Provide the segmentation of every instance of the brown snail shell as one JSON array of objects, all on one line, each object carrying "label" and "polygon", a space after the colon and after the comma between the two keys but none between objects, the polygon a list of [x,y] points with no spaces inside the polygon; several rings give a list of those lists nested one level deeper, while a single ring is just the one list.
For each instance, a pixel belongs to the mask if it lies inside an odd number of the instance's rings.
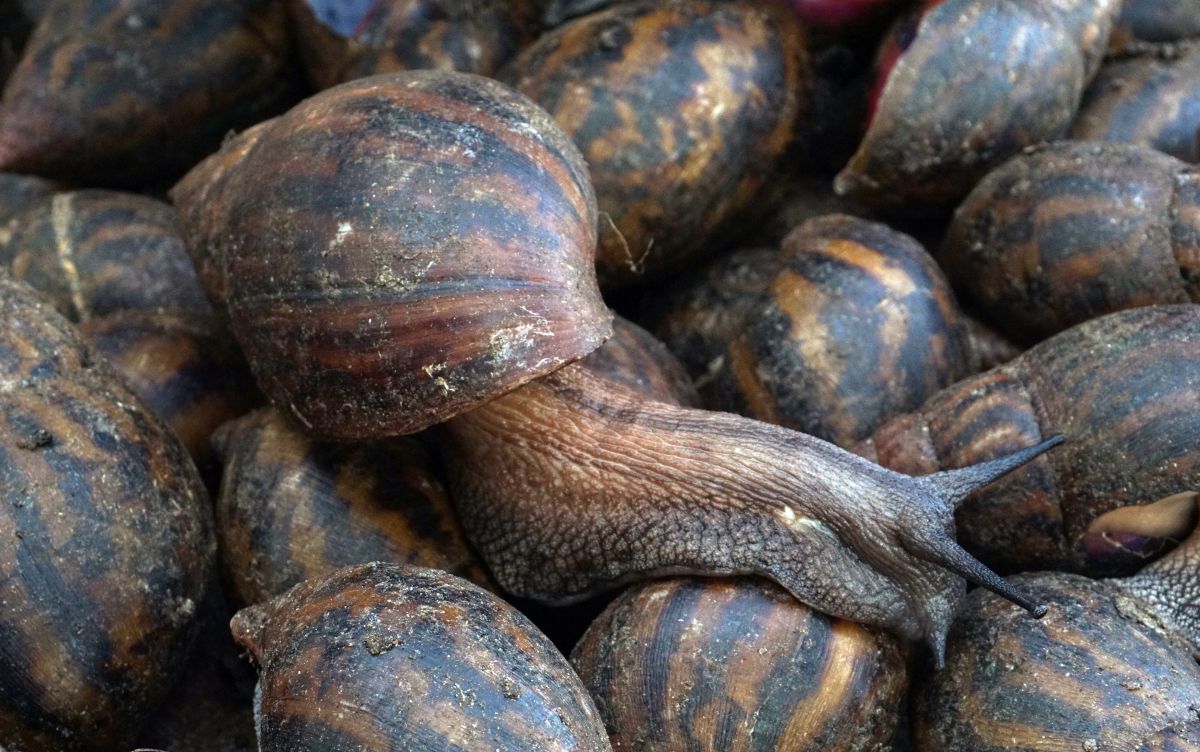
[{"label": "brown snail shell", "polygon": [[289,53],[282,0],[135,0],[114,4],[104,0],[58,1],[48,5],[5,89],[0,105],[0,169],[92,183],[139,185],[171,178],[217,145],[230,129],[243,127],[276,113],[299,94],[286,66]]},{"label": "brown snail shell", "polygon": [[1144,146],[1119,143],[1060,142],[1024,153],[988,175],[959,207],[939,255],[948,275],[988,315],[988,319],[1016,339],[1034,341],[1092,318],[1126,308],[1163,303],[1200,302],[1200,175],[1189,165]]},{"label": "brown snail shell", "polygon": [[210,314],[212,309],[198,283],[181,237],[175,229],[176,214],[168,204],[140,195],[104,190],[59,192],[30,205],[11,219],[0,241],[0,263],[10,267],[13,275],[41,291],[61,313],[76,323],[118,312],[167,308],[191,314]]},{"label": "brown snail shell", "polygon": [[900,45],[895,65],[883,71],[886,80],[860,149],[837,177],[836,190],[875,204],[893,207],[943,209],[959,201],[989,170],[1027,146],[1060,136],[1069,126],[1086,85],[1098,68],[1121,2],[1114,0],[947,0],[922,10],[909,46]]},{"label": "brown snail shell", "polygon": [[949,636],[946,666],[918,689],[914,723],[918,748],[932,752],[980,752],[1061,749],[1200,750],[1196,713],[1200,697],[1200,667],[1183,642],[1156,620],[1151,608],[1116,585],[1122,581],[1099,582],[1072,574],[1047,573],[1012,577],[1056,606],[1044,620],[1026,620],[1007,604],[979,590],[970,595]]},{"label": "brown snail shell", "polygon": [[[918,410],[886,422],[858,451],[900,472],[923,474],[979,462],[1058,431],[1073,437],[1064,448],[968,499],[956,514],[959,538],[966,548],[999,570],[1066,569],[1099,575],[1129,571],[1144,562],[1143,544],[1108,546],[1091,538],[1092,525],[1101,515],[1119,507],[1149,502],[1200,487],[1200,457],[1194,449],[1200,437],[1200,362],[1195,355],[1200,331],[1200,305],[1138,307],[1080,324],[1028,350],[1012,362],[960,382],[932,397]],[[1161,548],[1151,541],[1143,541],[1151,554]]]},{"label": "brown snail shell", "polygon": [[317,90],[357,78],[408,69],[439,69],[491,75],[531,38],[534,27],[534,3],[530,0],[389,0],[356,6],[321,0],[287,0],[289,17],[307,73]]},{"label": "brown snail shell", "polygon": [[[609,336],[611,316],[601,300],[589,263],[595,239],[595,202],[582,158],[541,109],[498,82],[462,73],[420,70],[361,79],[322,92],[281,117],[245,133],[190,173],[173,191],[189,248],[202,248],[216,260],[232,326],[265,393],[309,429],[328,438],[361,439],[419,431],[588,353]],[[505,252],[515,242],[525,254]],[[228,153],[242,157],[229,165]]]},{"label": "brown snail shell", "polygon": [[0,522],[7,543],[0,549],[0,651],[6,670],[0,673],[0,744],[18,752],[124,752],[142,720],[164,699],[182,668],[197,631],[197,612],[213,572],[215,545],[206,493],[191,461],[169,430],[101,363],[95,361],[69,325],[26,286],[0,275],[0,408]]},{"label": "brown snail shell", "polygon": [[524,50],[503,72],[501,77],[547,109],[587,158],[601,213],[597,269],[603,285],[615,287],[670,276],[732,229],[747,212],[795,132],[811,78],[800,27],[792,11],[777,5],[679,0],[663,3],[644,0],[621,4],[565,23]]},{"label": "brown snail shell", "polygon": [[696,578],[661,580],[629,588],[594,623],[572,653],[572,663],[595,700],[615,750],[678,750],[709,749],[773,750],[818,749],[833,752],[889,748],[905,730],[902,718],[909,683],[902,643],[890,635],[820,614],[801,604],[770,583],[747,579],[719,580]]},{"label": "brown snail shell", "polygon": [[788,235],[780,248],[780,264],[766,289],[748,309],[737,334],[731,339],[717,381],[718,407],[806,432],[845,447],[869,435],[883,420],[917,407],[936,392],[974,371],[966,327],[949,285],[931,257],[914,239],[880,224],[841,214],[811,219]]},{"label": "brown snail shell", "polygon": [[684,406],[698,406],[699,400],[696,390],[681,364],[664,344],[643,328],[617,315],[614,319],[614,332],[612,338],[581,360],[581,365],[613,382],[638,392],[650,398]]},{"label": "brown snail shell", "polygon": [[324,579],[307,581],[272,602],[240,611],[231,624],[235,637],[252,651],[260,666],[256,711],[260,752],[313,752],[337,749],[507,749],[600,751],[610,749],[595,707],[565,659],[521,614],[492,594],[443,572],[401,565],[377,563],[339,570]]},{"label": "brown snail shell", "polygon": [[338,568],[375,561],[398,562],[448,571],[486,586],[488,577],[463,538],[455,513],[430,455],[415,438],[402,437],[361,444],[340,444],[317,441],[275,408],[265,408],[227,424],[213,437],[224,463],[217,513],[221,558],[233,599],[240,604],[262,603],[307,579],[324,577]]},{"label": "brown snail shell", "polygon": [[1200,161],[1200,146],[1197,142],[1196,131],[1200,121],[1200,43],[1180,43],[1106,61],[1086,92],[1070,136],[1073,140],[1100,140],[1144,144],[1176,158],[1191,162]]}]

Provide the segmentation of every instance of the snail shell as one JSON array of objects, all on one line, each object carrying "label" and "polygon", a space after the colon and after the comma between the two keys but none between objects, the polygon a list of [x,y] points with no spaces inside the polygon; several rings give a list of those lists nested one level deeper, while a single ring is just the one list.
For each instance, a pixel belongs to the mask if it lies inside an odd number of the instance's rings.
[{"label": "snail shell", "polygon": [[192,171],[173,191],[188,248],[202,249],[202,283],[218,278],[215,295],[225,300],[234,331],[265,394],[310,430],[329,438],[362,439],[415,432],[479,404],[592,351],[611,333],[611,315],[598,294],[591,262],[597,229],[594,197],[582,157],[544,111],[498,82],[460,72],[416,71],[370,77],[325,90],[279,118],[249,130]]}]

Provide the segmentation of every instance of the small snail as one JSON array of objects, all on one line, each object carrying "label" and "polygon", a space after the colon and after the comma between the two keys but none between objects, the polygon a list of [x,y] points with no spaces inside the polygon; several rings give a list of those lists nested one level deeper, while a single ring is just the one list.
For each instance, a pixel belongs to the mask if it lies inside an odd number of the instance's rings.
[{"label": "small snail", "polygon": [[1196,131],[1200,124],[1200,42],[1165,46],[1106,61],[1085,94],[1076,120],[1070,131],[1070,138],[1077,140],[1100,140],[1144,144],[1179,159],[1191,162],[1200,161],[1200,146],[1197,142]]},{"label": "small snail", "polygon": [[858,151],[836,179],[836,190],[867,202],[894,208],[940,210],[954,205],[991,169],[1024,147],[1062,135],[1069,126],[1086,85],[1097,71],[1121,3],[1116,0],[927,0],[906,20],[901,20],[881,55],[879,78],[868,130]]},{"label": "small snail", "polygon": [[625,590],[595,622],[572,653],[572,663],[596,702],[615,749],[671,752],[689,750],[777,750],[818,749],[830,752],[890,748],[907,730],[902,718],[909,683],[903,644],[892,636],[814,612],[769,583],[753,579],[670,579],[647,583]]},{"label": "small snail", "polygon": [[1001,570],[1066,569],[1098,575],[1125,572],[1160,551],[1172,525],[1161,531],[1143,530],[1146,520],[1101,521],[1113,509],[1165,498],[1200,485],[1200,370],[1195,347],[1200,334],[1200,306],[1190,304],[1132,309],[1083,323],[1035,346],[1008,364],[959,382],[929,399],[920,409],[887,422],[858,451],[886,466],[907,473],[926,473],[987,460],[1051,434],[1065,432],[1073,440],[1061,450],[967,500],[957,512],[959,538],[967,549]]},{"label": "small snail", "polygon": [[297,98],[298,88],[287,67],[289,53],[282,0],[127,0],[115,4],[107,0],[49,3],[4,90],[0,105],[0,170],[31,173],[78,182],[139,185],[170,179],[218,144],[231,128],[242,127],[278,112]]},{"label": "small snail", "polygon": [[112,191],[90,190],[58,193],[30,204],[0,231],[0,264],[47,296],[59,311],[78,324],[80,332],[99,355],[105,358],[133,389],[178,435],[206,477],[216,477],[209,439],[218,425],[254,407],[257,393],[244,361],[199,286],[182,241],[175,228],[175,213],[169,205],[146,197]]},{"label": "small snail", "polygon": [[533,0],[396,0],[368,3],[340,3],[327,0],[287,0],[289,17],[308,76],[318,90],[349,80],[395,70],[436,68],[491,75],[527,42],[535,26]]},{"label": "small snail", "polygon": [[949,284],[929,254],[915,240],[884,225],[844,215],[833,215],[809,220],[783,239],[775,275],[745,312],[739,330],[730,340],[717,380],[718,407],[792,428],[847,447],[870,434],[883,420],[919,406],[927,398],[975,370],[967,329]]},{"label": "small snail", "polygon": [[260,752],[322,752],[345,749],[573,750],[599,752],[611,749],[595,707],[564,657],[521,614],[494,595],[447,573],[403,565],[376,563],[338,570],[324,579],[308,580],[271,602],[241,610],[230,623],[236,639],[250,650],[261,669],[255,707]]},{"label": "small snail", "polygon": [[[979,590],[968,597],[949,637],[946,668],[929,678],[920,689],[914,715],[918,747],[929,752],[1070,749],[1122,749],[1167,752],[1200,749],[1200,668],[1195,659],[1200,656],[1200,577],[1200,531],[1183,546],[1132,578],[1096,581],[1065,573],[1022,575],[1012,578],[1057,605],[1052,616],[1037,623],[1018,617],[1008,605]],[[1186,614],[1191,621],[1181,624],[1177,615]]]},{"label": "small snail", "polygon": [[217,514],[222,564],[234,599],[241,604],[256,604],[283,593],[305,579],[324,576],[341,567],[377,561],[398,562],[445,570],[485,585],[488,577],[467,545],[432,457],[415,438],[401,437],[360,444],[324,443],[310,437],[279,411],[268,407],[221,426],[213,440],[224,462]]},{"label": "small snail", "polygon": [[801,29],[790,11],[774,3],[739,3],[681,0],[664,3],[643,0],[623,3],[564,24],[523,50],[500,77],[549,111],[586,157],[601,213],[597,266],[602,285],[616,287],[672,275],[731,230],[748,211],[795,132],[812,81]]},{"label": "small snail", "polygon": [[1200,4],[1195,0],[1123,0],[1121,12],[1114,34],[1119,47],[1131,38],[1148,42],[1173,42],[1200,36]]},{"label": "small snail", "polygon": [[1058,437],[991,463],[921,479],[895,474],[815,438],[752,420],[655,401],[572,362],[596,348],[610,333],[612,315],[600,298],[594,277],[595,203],[583,158],[545,112],[501,83],[461,73],[424,71],[370,77],[326,90],[279,118],[251,129],[193,170],[173,191],[189,250],[200,259],[260,383],[275,404],[319,436],[359,440],[420,430],[436,423],[460,520],[500,586],[518,596],[563,603],[634,578],[665,571],[717,574],[752,572],[768,576],[814,608],[938,643],[961,590],[957,573],[990,586],[1002,581],[964,553],[952,538],[951,513],[958,499],[1059,443]]},{"label": "small snail", "polygon": [[1060,142],[1029,151],[990,173],[959,207],[938,256],[949,276],[1007,335],[1032,342],[1102,314],[1149,304],[1200,302],[1200,177],[1193,167],[1147,147],[1120,143]]},{"label": "small snail", "polygon": [[26,287],[0,272],[0,491],[0,604],[0,663],[0,745],[19,752],[125,752],[140,724],[167,694],[180,673],[198,629],[197,613],[212,576],[215,548],[207,497],[195,468],[177,439],[101,362],[97,362],[68,323]]}]

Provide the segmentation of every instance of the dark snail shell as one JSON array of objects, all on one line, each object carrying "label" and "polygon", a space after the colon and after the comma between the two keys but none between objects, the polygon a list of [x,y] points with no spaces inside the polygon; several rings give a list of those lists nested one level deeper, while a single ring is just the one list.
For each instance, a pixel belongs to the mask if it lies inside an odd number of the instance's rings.
[{"label": "dark snail shell", "polygon": [[1085,87],[1098,68],[1120,4],[1117,0],[1065,0],[1048,4],[1042,0],[946,0],[913,12],[922,14],[899,41],[895,63],[884,60],[880,92],[869,127],[857,153],[837,178],[837,189],[871,203],[893,207],[943,209],[955,205],[988,170],[1029,145],[1061,136],[1070,124]]},{"label": "dark snail shell", "polygon": [[1130,38],[1150,42],[1172,42],[1200,36],[1200,4],[1192,0],[1123,0],[1120,17],[1114,30],[1114,37],[1119,45]]},{"label": "dark snail shell", "polygon": [[277,119],[248,131],[190,173],[173,191],[188,247],[208,256],[200,277],[206,284],[217,275],[235,333],[266,395],[310,430],[331,438],[360,439],[416,432],[591,352],[609,335],[611,316],[600,298],[591,264],[596,228],[595,201],[582,157],[544,111],[498,82],[462,73],[418,71],[365,78],[323,91]]},{"label": "dark snail shell", "polygon": [[938,391],[974,371],[965,323],[947,281],[926,251],[915,240],[884,225],[841,215],[811,219],[786,237],[779,252],[780,265],[765,290],[748,309],[737,334],[731,339],[717,381],[718,406],[725,409],[802,431],[846,447],[867,436],[886,419],[916,407]]},{"label": "dark snail shell", "polygon": [[13,276],[37,288],[64,315],[75,322],[131,310],[155,310],[165,308],[194,315],[211,313],[211,307],[199,285],[184,244],[176,229],[176,214],[168,204],[139,195],[103,190],[61,192],[37,201],[12,218],[0,240],[0,263],[10,267]]},{"label": "dark snail shell", "polygon": [[817,749],[835,752],[888,748],[905,730],[901,720],[908,687],[904,645],[890,635],[820,614],[795,601],[778,587],[759,580],[695,579],[659,580],[628,589],[596,620],[572,654],[572,663],[595,700],[616,750],[763,750]]},{"label": "dark snail shell", "polygon": [[134,185],[170,179],[216,146],[230,129],[244,127],[279,111],[298,96],[287,66],[289,53],[282,0],[134,0],[114,4],[106,0],[86,0],[79,2],[56,1],[47,8],[0,100],[0,170],[32,173],[79,182]]},{"label": "dark snail shell", "polygon": [[1011,362],[951,386],[928,400],[920,409],[884,424],[859,451],[902,473],[923,474],[980,462],[1060,431],[1072,438],[1063,448],[969,498],[956,514],[959,538],[963,546],[999,570],[1066,569],[1095,574],[1127,572],[1145,560],[1136,547],[1097,552],[1088,546],[1090,525],[1101,515],[1119,507],[1150,502],[1200,486],[1200,367],[1195,344],[1200,340],[1200,305],[1174,305],[1132,309],[1086,322],[1035,346]]},{"label": "dark snail shell", "polygon": [[357,78],[406,69],[439,69],[491,75],[527,42],[535,26],[532,0],[384,0],[380,2],[350,4],[327,0],[287,0],[290,20],[307,73],[317,90]]},{"label": "dark snail shell", "polygon": [[1200,161],[1200,147],[1195,133],[1200,123],[1200,43],[1173,45],[1107,61],[1086,92],[1076,120],[1069,135],[1074,140],[1100,140],[1144,144],[1179,159],[1191,162]]},{"label": "dark snail shell", "polygon": [[651,398],[686,406],[698,406],[699,399],[694,386],[680,363],[665,345],[643,328],[619,316],[614,318],[614,333],[612,338],[580,361],[583,366],[615,383],[630,388]]},{"label": "dark snail shell", "polygon": [[4,242],[8,231],[3,227],[4,223],[31,205],[63,188],[57,182],[35,176],[10,173],[0,173],[0,242]]},{"label": "dark snail shell", "polygon": [[768,3],[733,3],[681,0],[664,3],[643,1],[620,4],[562,25],[522,52],[501,76],[547,109],[576,143],[588,161],[601,213],[598,273],[605,286],[619,286],[672,275],[725,234],[745,215],[795,131],[811,77],[798,22],[788,9]]},{"label": "dark snail shell", "polygon": [[931,752],[1011,752],[1015,750],[1196,750],[1196,709],[1200,702],[1200,666],[1182,643],[1159,623],[1145,604],[1111,584],[1068,574],[1046,573],[1012,578],[1054,606],[1043,620],[1030,620],[1006,603],[979,589],[970,595],[949,635],[946,668],[928,677],[918,690],[914,722],[918,748]]},{"label": "dark snail shell", "polygon": [[142,720],[165,698],[186,659],[197,630],[197,612],[212,576],[215,548],[207,497],[192,462],[169,430],[101,363],[95,363],[69,325],[27,287],[0,274],[0,416],[0,525],[8,542],[0,551],[0,665],[0,743],[14,752],[124,752]]},{"label": "dark snail shell", "polygon": [[261,752],[323,752],[336,749],[578,750],[588,752],[611,749],[594,706],[564,657],[523,616],[495,596],[447,573],[407,566],[377,563],[339,570],[324,579],[307,581],[270,603],[243,609],[231,622],[235,637],[252,651],[261,668],[255,707]]},{"label": "dark snail shell", "polygon": [[1060,142],[1022,154],[988,175],[959,207],[938,256],[950,277],[997,326],[1016,339],[1034,341],[1092,318],[1123,309],[1161,303],[1200,302],[1200,175],[1189,165],[1144,146],[1116,143]]},{"label": "dark snail shell", "polygon": [[322,577],[341,567],[376,561],[397,562],[445,570],[486,585],[487,576],[463,539],[453,508],[430,456],[418,441],[408,436],[362,444],[323,443],[313,439],[278,410],[267,407],[223,426],[214,438],[225,464],[217,507],[221,558],[234,601],[250,605],[270,599],[306,579]]},{"label": "dark snail shell", "polygon": [[215,481],[217,474],[210,439],[221,425],[255,408],[262,400],[243,357],[224,326],[214,314],[198,315],[174,311],[126,311],[88,320],[79,326],[79,330],[97,354],[105,359],[139,397],[173,429],[207,480]]}]

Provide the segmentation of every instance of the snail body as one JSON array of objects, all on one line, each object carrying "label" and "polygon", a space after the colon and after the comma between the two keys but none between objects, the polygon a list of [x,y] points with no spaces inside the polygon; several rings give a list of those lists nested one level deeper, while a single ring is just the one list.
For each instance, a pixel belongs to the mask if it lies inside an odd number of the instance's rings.
[{"label": "snail body", "polygon": [[[460,73],[424,71],[372,77],[324,91],[273,123],[259,125],[196,168],[174,191],[189,248],[217,278],[235,331],[265,392],[313,433],[346,440],[408,432],[442,421],[438,441],[452,468],[449,483],[465,529],[500,586],[515,595],[562,603],[640,577],[666,571],[723,574],[754,572],[773,578],[801,600],[829,613],[928,639],[936,649],[962,585],[956,573],[995,587],[1002,581],[958,549],[950,534],[952,506],[966,494],[1057,444],[1058,437],[990,464],[925,479],[892,473],[813,437],[741,418],[656,401],[572,361],[592,351],[609,334],[612,315],[600,300],[591,263],[596,217],[583,160],[545,112],[500,83]],[[377,155],[407,154],[401,165]]]},{"label": "snail body", "polygon": [[[1081,324],[1035,346],[1007,364],[962,381],[935,395],[917,410],[884,423],[858,451],[900,472],[920,474],[982,461],[1059,431],[1075,437],[1064,449],[968,500],[957,512],[960,539],[969,550],[1000,570],[1065,569],[1099,575],[1130,570],[1161,547],[1160,534],[1124,544],[1114,535],[1102,536],[1093,526],[1100,516],[1116,508],[1158,500],[1200,486],[1200,459],[1194,450],[1200,430],[1200,367],[1195,356],[1196,337],[1200,335],[1200,306],[1188,304],[1130,309]],[[1136,524],[1127,533],[1138,536]]]},{"label": "snail body", "polygon": [[989,174],[959,207],[938,256],[951,279],[963,288],[997,326],[1019,341],[1034,341],[1097,316],[1140,305],[1200,302],[1200,229],[1196,210],[1200,197],[1200,180],[1191,166],[1144,146],[1119,143],[1058,142],[1023,154]]},{"label": "snail body", "polygon": [[641,1],[617,5],[563,24],[527,48],[501,73],[504,80],[548,110],[587,158],[601,213],[597,266],[602,285],[616,287],[668,276],[686,265],[744,216],[795,132],[811,82],[802,33],[792,12],[771,3],[734,3],[685,0],[663,3]]},{"label": "snail body", "polygon": [[609,605],[572,652],[572,664],[595,699],[615,750],[741,749],[758,751],[799,749],[850,750],[885,749],[905,731],[900,715],[909,688],[904,644],[889,635],[814,612],[769,583],[750,579],[719,580],[692,578],[654,581],[630,588]]},{"label": "snail body", "polygon": [[197,612],[213,572],[215,544],[206,494],[195,468],[176,438],[102,363],[98,363],[67,323],[28,288],[0,273],[0,319],[6,323],[0,343],[0,523],[6,533],[0,552],[0,602],[0,657],[7,668],[0,676],[0,744],[15,752],[124,752],[141,722],[169,692],[198,632]]},{"label": "snail body", "polygon": [[949,0],[924,3],[906,23],[883,65],[874,112],[858,151],[836,179],[837,190],[876,205],[941,210],[955,205],[988,170],[1027,146],[1063,135],[1070,124],[1085,87],[1098,70],[1120,3],[1113,0]]},{"label": "snail body", "polygon": [[336,749],[505,749],[602,751],[611,749],[593,704],[564,657],[518,612],[495,596],[446,573],[409,566],[378,563],[338,570],[325,578],[307,581],[274,601],[239,611],[231,625],[236,639],[251,650],[261,668],[255,708],[260,752],[313,752]]}]

